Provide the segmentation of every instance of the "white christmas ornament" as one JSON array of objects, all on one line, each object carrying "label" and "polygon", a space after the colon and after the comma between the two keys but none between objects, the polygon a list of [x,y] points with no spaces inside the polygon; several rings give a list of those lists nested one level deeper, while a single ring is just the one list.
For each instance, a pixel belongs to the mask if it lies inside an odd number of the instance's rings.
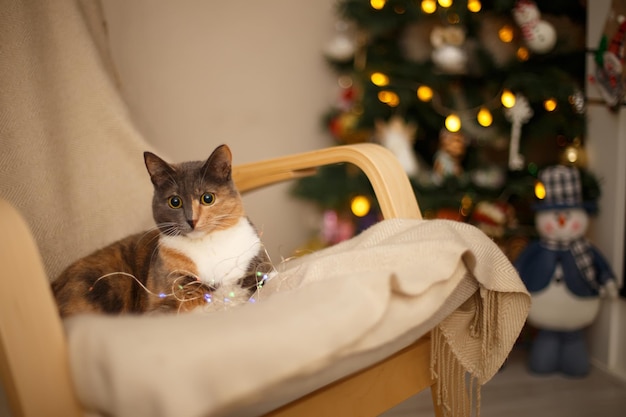
[{"label": "white christmas ornament", "polygon": [[552,50],[556,44],[557,36],[555,29],[551,24],[541,19],[541,15],[539,10],[534,2],[530,0],[519,0],[516,4],[513,10],[513,18],[520,27],[522,31],[522,35],[529,49],[533,52],[541,54],[546,53]]},{"label": "white christmas ornament", "polygon": [[524,165],[524,158],[519,151],[521,132],[522,125],[530,120],[533,115],[533,110],[531,109],[527,100],[524,96],[517,95],[514,107],[505,110],[505,117],[512,123],[511,132],[511,137],[509,151],[509,168],[512,170],[521,170]]},{"label": "white christmas ornament", "polygon": [[338,21],[335,26],[337,30],[337,36],[329,42],[324,51],[325,55],[330,59],[343,62],[348,61],[354,57],[357,47],[357,43],[353,31],[348,23],[344,21]]},{"label": "white christmas ornament", "polygon": [[452,26],[445,27],[437,26],[431,31],[430,39],[433,49],[431,57],[436,66],[446,73],[453,74],[462,74],[466,72],[468,59],[467,52],[463,46],[465,39],[465,33],[462,27]]},{"label": "white christmas ornament", "polygon": [[406,123],[400,116],[394,116],[386,123],[380,120],[376,120],[375,125],[375,133],[377,141],[392,152],[397,158],[407,174],[412,177],[417,176],[419,169],[419,165],[412,146],[417,127],[412,123]]},{"label": "white christmas ornament", "polygon": [[327,57],[334,60],[339,61],[347,61],[353,58],[356,50],[356,46],[354,40],[344,33],[340,33],[327,45],[324,52]]}]

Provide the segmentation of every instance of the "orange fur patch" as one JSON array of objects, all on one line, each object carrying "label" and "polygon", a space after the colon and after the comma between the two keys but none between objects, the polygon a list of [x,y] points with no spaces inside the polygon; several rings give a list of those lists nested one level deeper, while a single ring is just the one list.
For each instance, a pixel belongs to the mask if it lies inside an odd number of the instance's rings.
[{"label": "orange fur patch", "polygon": [[163,246],[160,249],[160,254],[164,269],[176,275],[196,277],[198,276],[198,271],[194,262],[184,254],[176,250]]},{"label": "orange fur patch", "polygon": [[237,192],[234,196],[229,187],[228,191],[220,190],[216,193],[216,203],[210,206],[205,206],[194,200],[193,211],[194,221],[198,212],[197,228],[200,230],[213,231],[224,230],[235,226],[245,214],[242,201],[240,196]]}]

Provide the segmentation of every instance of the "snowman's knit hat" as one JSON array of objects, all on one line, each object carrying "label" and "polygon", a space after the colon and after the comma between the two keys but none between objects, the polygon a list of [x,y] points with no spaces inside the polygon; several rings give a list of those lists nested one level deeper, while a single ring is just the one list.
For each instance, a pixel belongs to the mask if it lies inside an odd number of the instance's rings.
[{"label": "snowman's knit hat", "polygon": [[560,165],[554,165],[546,168],[540,172],[539,178],[545,189],[545,198],[535,205],[535,210],[563,209],[574,208],[587,208],[583,201],[580,174],[577,168]]}]

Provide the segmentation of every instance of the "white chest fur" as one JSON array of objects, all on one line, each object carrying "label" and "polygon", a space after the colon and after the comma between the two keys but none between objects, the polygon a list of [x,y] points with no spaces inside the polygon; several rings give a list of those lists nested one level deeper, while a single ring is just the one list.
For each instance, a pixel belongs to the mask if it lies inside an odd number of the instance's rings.
[{"label": "white chest fur", "polygon": [[233,284],[242,277],[247,270],[251,260],[261,251],[261,242],[255,230],[246,218],[242,218],[236,225],[228,229],[217,231],[198,238],[194,238],[182,236],[161,236],[162,245],[179,252],[191,259],[196,265],[200,280],[210,285],[221,284]]}]

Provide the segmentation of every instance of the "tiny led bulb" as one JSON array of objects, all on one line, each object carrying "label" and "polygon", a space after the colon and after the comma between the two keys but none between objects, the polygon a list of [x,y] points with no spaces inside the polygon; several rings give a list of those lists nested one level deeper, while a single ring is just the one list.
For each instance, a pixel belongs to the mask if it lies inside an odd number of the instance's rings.
[{"label": "tiny led bulb", "polygon": [[512,92],[508,90],[504,90],[501,96],[501,102],[504,107],[508,108],[512,108],[515,104],[516,100],[515,96]]},{"label": "tiny led bulb", "polygon": [[461,127],[461,122],[459,117],[455,114],[451,114],[445,118],[445,125],[446,129],[453,133],[459,131]]},{"label": "tiny led bulb", "polygon": [[354,215],[358,217],[363,217],[369,213],[371,206],[369,199],[367,197],[360,195],[353,197],[351,204],[351,210]]},{"label": "tiny led bulb", "polygon": [[544,184],[541,182],[537,182],[535,185],[535,195],[538,199],[542,200],[545,199],[546,195],[546,190]]},{"label": "tiny led bulb", "polygon": [[389,77],[384,74],[380,72],[374,72],[370,77],[371,82],[377,86],[381,87],[385,86],[389,84]]},{"label": "tiny led bulb", "polygon": [[476,13],[480,11],[482,7],[482,5],[480,1],[478,0],[469,0],[467,5],[467,9],[471,12]]},{"label": "tiny led bulb", "polygon": [[556,100],[551,98],[544,101],[544,108],[549,112],[551,112],[555,110],[557,106],[557,104]]},{"label": "tiny led bulb", "polygon": [[370,0],[370,3],[371,7],[377,10],[380,10],[385,6],[386,0]]},{"label": "tiny led bulb", "polygon": [[424,86],[420,86],[417,90],[417,97],[423,102],[427,102],[431,100],[433,96],[433,92],[431,88],[427,86],[423,85]]},{"label": "tiny led bulb", "polygon": [[530,54],[529,50],[525,47],[522,46],[517,49],[516,54],[518,60],[523,62],[528,60],[530,56]]},{"label": "tiny led bulb", "polygon": [[399,105],[399,98],[397,94],[393,92],[385,90],[384,91],[380,91],[378,94],[378,99],[382,102],[392,107],[395,107]]},{"label": "tiny led bulb", "polygon": [[491,125],[493,121],[493,117],[489,110],[488,109],[483,107],[479,111],[477,115],[477,120],[480,125],[484,127],[487,127]]},{"label": "tiny led bulb", "polygon": [[427,14],[431,14],[435,12],[437,8],[437,4],[435,0],[423,0],[421,3],[421,8],[423,12]]},{"label": "tiny led bulb", "polygon": [[509,25],[505,25],[500,28],[498,32],[498,36],[501,41],[505,43],[509,43],[513,41],[514,33],[513,28]]},{"label": "tiny led bulb", "polygon": [[565,151],[565,156],[568,162],[573,163],[577,162],[578,158],[578,151],[576,148],[572,147],[568,147]]}]

